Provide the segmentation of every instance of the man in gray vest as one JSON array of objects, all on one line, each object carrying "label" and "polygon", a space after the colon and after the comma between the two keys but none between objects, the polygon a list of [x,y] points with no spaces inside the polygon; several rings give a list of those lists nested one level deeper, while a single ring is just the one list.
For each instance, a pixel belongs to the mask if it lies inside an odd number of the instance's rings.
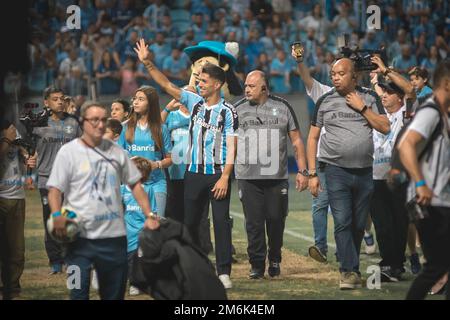
[{"label": "man in gray vest", "polygon": [[331,77],[334,88],[319,98],[311,124],[307,147],[309,174],[309,187],[313,196],[317,196],[320,189],[320,183],[316,170],[316,157],[321,128],[325,127],[326,133],[322,134],[318,159],[320,166],[325,166],[325,174],[330,205],[334,220],[336,242],[341,274],[340,289],[352,289],[361,287],[361,277],[359,269],[359,253],[370,206],[370,201],[373,190],[372,166],[373,162],[373,129],[386,134],[390,129],[390,124],[379,98],[374,91],[356,86],[356,75],[353,63],[350,59],[344,58],[334,63],[331,72]]},{"label": "man in gray vest", "polygon": [[237,102],[235,106],[239,119],[238,145],[235,170],[239,191],[239,196],[243,206],[248,243],[247,249],[251,266],[250,279],[264,278],[267,252],[266,243],[266,229],[268,238],[268,256],[269,264],[268,273],[271,278],[280,275],[281,250],[283,242],[283,235],[288,208],[287,138],[290,137],[299,171],[296,177],[296,187],[299,192],[306,189],[308,185],[308,172],[306,168],[305,148],[303,143],[295,113],[287,101],[270,93],[264,73],[260,71],[253,71],[248,74],[245,83],[245,98]]}]

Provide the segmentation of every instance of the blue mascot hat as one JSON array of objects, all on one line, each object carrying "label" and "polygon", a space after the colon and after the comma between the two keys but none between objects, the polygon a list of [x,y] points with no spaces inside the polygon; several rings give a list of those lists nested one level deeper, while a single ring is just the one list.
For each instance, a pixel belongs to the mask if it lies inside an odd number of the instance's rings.
[{"label": "blue mascot hat", "polygon": [[204,52],[204,56],[209,56],[206,52],[210,51],[218,55],[218,60],[220,61],[222,56],[231,66],[235,66],[237,63],[237,58],[233,55],[231,50],[230,50],[228,45],[232,43],[228,43],[225,46],[225,43],[216,41],[201,41],[195,46],[188,47],[184,49],[184,52],[192,59],[197,53]]}]

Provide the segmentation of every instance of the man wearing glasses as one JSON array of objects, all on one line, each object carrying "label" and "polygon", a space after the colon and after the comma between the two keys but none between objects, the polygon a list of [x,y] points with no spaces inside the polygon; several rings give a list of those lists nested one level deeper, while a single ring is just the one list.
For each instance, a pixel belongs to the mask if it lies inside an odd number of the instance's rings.
[{"label": "man wearing glasses", "polygon": [[49,176],[57,153],[62,145],[82,135],[81,131],[77,118],[64,112],[64,94],[62,90],[52,86],[44,89],[44,107],[50,109],[51,114],[48,120],[48,125],[45,127],[34,128],[32,133],[36,135],[37,141],[36,149],[37,157],[37,184],[40,192],[43,209],[43,216],[45,231],[45,246],[51,268],[50,274],[54,274],[61,273],[64,261],[62,255],[62,247],[49,236],[46,223],[50,215],[50,210],[48,202],[48,192],[46,185]]},{"label": "man wearing glasses", "polygon": [[[70,288],[70,299],[75,300],[89,300],[90,276],[93,265],[98,275],[99,293],[101,300],[124,300],[128,269],[126,233],[120,187],[122,183],[128,185],[146,217],[144,227],[152,230],[159,227],[159,221],[152,214],[147,194],[140,183],[141,174],[122,148],[110,140],[102,138],[106,130],[107,108],[96,103],[82,106],[80,114],[83,136],[64,145],[57,154],[47,185],[49,192],[48,196],[54,224],[54,234],[61,237],[65,236],[68,219],[61,214],[62,205],[74,211],[80,230],[79,237],[68,245],[65,261],[69,267],[68,277],[79,279]],[[64,193],[64,201],[61,200]]]}]

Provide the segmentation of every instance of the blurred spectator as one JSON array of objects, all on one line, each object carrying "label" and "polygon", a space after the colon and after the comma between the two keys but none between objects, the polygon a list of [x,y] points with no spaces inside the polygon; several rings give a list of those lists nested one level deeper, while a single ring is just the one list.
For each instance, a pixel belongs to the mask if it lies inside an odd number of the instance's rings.
[{"label": "blurred spectator", "polygon": [[248,37],[248,29],[246,29],[241,20],[241,18],[240,14],[236,12],[232,14],[232,24],[228,26],[226,26],[224,30],[224,34],[229,34],[230,32],[234,32],[236,36],[236,41],[240,43],[246,41]]},{"label": "blurred spectator", "polygon": [[427,70],[429,75],[429,78],[432,79],[436,65],[441,60],[436,46],[434,45],[430,47],[430,48],[428,57],[422,60],[421,67]]},{"label": "blurred spectator", "polygon": [[256,68],[254,69],[263,71],[266,75],[270,75],[270,65],[268,57],[266,53],[262,52],[263,53],[260,53],[257,59]]},{"label": "blurred spectator", "polygon": [[155,39],[155,43],[149,46],[149,49],[153,51],[155,55],[155,59],[154,61],[156,65],[159,69],[162,69],[164,59],[171,54],[171,49],[170,45],[166,43],[163,33],[159,32],[156,35]]},{"label": "blurred spectator", "polygon": [[187,83],[190,75],[189,64],[190,64],[189,59],[178,47],[173,48],[170,56],[165,57],[162,70],[164,74],[168,77],[171,82],[180,87]]},{"label": "blurred spectator", "polygon": [[368,29],[366,33],[366,35],[363,41],[362,42],[362,48],[364,49],[373,50],[377,50],[381,48],[383,44],[381,40],[377,37],[376,32],[374,29]]},{"label": "blurred spectator", "polygon": [[80,40],[79,53],[79,55],[83,60],[87,70],[88,75],[92,75],[94,70],[93,69],[93,57],[92,44],[89,39],[89,35],[87,33],[83,33]]},{"label": "blurred spectator", "polygon": [[317,1],[305,0],[298,0],[293,2],[294,18],[298,21],[302,19],[307,16],[311,15],[313,11],[313,7],[315,6]]},{"label": "blurred spectator", "polygon": [[214,5],[212,0],[193,0],[191,3],[191,13],[193,13],[202,14],[205,20],[205,21],[209,22],[211,19],[212,14]]},{"label": "blurred spectator", "polygon": [[385,17],[382,26],[383,24],[384,31],[389,42],[392,42],[396,40],[398,31],[401,28],[402,24],[400,18],[399,18],[395,9],[393,6],[388,6],[386,9],[388,15],[383,17]]},{"label": "blurred spectator", "polygon": [[139,39],[137,31],[133,30],[129,33],[129,38],[122,43],[120,45],[119,53],[121,62],[124,62],[128,57],[137,58],[137,55],[135,51],[134,52],[134,47],[136,43]]},{"label": "blurred spectator", "polygon": [[123,66],[121,69],[120,73],[122,84],[121,83],[120,96],[123,97],[131,97],[139,87],[136,77],[136,60],[131,57],[127,57]]},{"label": "blurred spectator", "polygon": [[86,76],[86,68],[83,59],[79,57],[76,49],[72,49],[69,54],[69,57],[63,60],[59,68],[59,75],[58,77],[61,84],[60,87],[64,88],[64,92],[66,92],[72,96],[82,94],[83,90],[86,86],[85,82]]},{"label": "blurred spectator", "polygon": [[151,28],[148,22],[144,17],[140,16],[137,16],[132,19],[128,25],[124,27],[123,31],[126,35],[125,36],[125,40],[129,39],[132,32],[136,32],[138,37],[138,38],[151,39],[154,37],[156,29],[151,29]]},{"label": "blurred spectator", "polygon": [[277,48],[278,49],[282,49],[282,46],[281,39],[277,39],[274,34],[271,26],[267,26],[265,30],[265,36],[261,37],[260,42],[264,45],[264,49],[268,56],[270,62],[275,56]]},{"label": "blurred spectator", "polygon": [[184,49],[184,48],[195,45],[196,43],[194,39],[194,32],[192,28],[189,28],[180,38],[177,46]]},{"label": "blurred spectator", "polygon": [[255,0],[251,0],[250,3],[250,8],[253,13],[253,14],[261,23],[264,29],[265,29],[267,25],[272,21],[271,16],[273,11],[272,6],[265,1]]},{"label": "blurred spectator", "polygon": [[167,43],[172,47],[176,46],[176,42],[179,35],[179,32],[177,28],[172,24],[172,20],[170,16],[171,15],[165,15],[164,17],[163,15],[162,25],[160,29],[157,31],[163,33]]},{"label": "blurred spectator", "polygon": [[430,14],[430,9],[429,5],[428,0],[406,0],[405,2],[407,3],[406,8],[406,18],[409,23],[410,27],[412,27],[418,24],[421,16]]},{"label": "blurred spectator", "polygon": [[290,78],[291,66],[286,57],[286,53],[282,50],[278,50],[276,57],[272,62],[270,66],[270,82],[272,89],[273,93],[286,94],[290,93],[291,88],[290,87]]},{"label": "blurred spectator", "polygon": [[250,6],[250,0],[226,0],[227,4],[231,11],[231,13],[237,13],[241,14],[245,12]]},{"label": "blurred spectator", "polygon": [[313,8],[312,14],[305,17],[298,22],[299,26],[303,29],[306,30],[310,29],[314,29],[315,33],[315,37],[318,43],[322,45],[326,43],[328,31],[330,27],[330,23],[328,19],[323,15],[323,10],[321,4],[315,4]]},{"label": "blurred spectator", "polygon": [[397,56],[393,61],[393,67],[400,73],[407,77],[408,71],[413,67],[417,65],[417,61],[415,56],[411,54],[411,47],[408,45],[403,45],[401,51],[401,55]]},{"label": "blurred spectator", "polygon": [[143,14],[144,17],[148,22],[152,30],[156,30],[162,27],[162,20],[164,15],[169,15],[170,13],[169,9],[165,4],[164,5],[162,0],[155,0],[153,4],[149,5],[145,10]]},{"label": "blurred spectator", "polygon": [[290,0],[272,0],[271,3],[272,3],[272,7],[274,12],[280,15],[280,16],[283,20],[285,19],[291,14],[292,10],[292,5]]},{"label": "blurred spectator", "polygon": [[207,26],[204,20],[203,14],[201,13],[194,13],[192,16],[192,28],[194,32],[194,39],[197,43],[201,41],[206,33]]},{"label": "blurred spectator", "polygon": [[357,26],[356,18],[350,14],[350,6],[347,2],[342,2],[338,8],[339,14],[332,20],[331,27],[334,29],[336,37],[343,34],[350,34]]},{"label": "blurred spectator", "polygon": [[389,46],[387,51],[388,59],[392,65],[392,63],[393,59],[401,54],[401,47],[404,45],[409,44],[407,41],[407,34],[404,28],[397,31],[397,40]]},{"label": "blurred spectator", "polygon": [[250,8],[246,8],[248,9],[245,9],[242,21],[243,26],[248,30],[253,29],[254,29],[258,30],[259,34],[262,34],[264,30],[260,22],[255,17],[255,16]]},{"label": "blurred spectator", "polygon": [[245,64],[245,74],[255,69],[258,61],[258,57],[265,51],[264,46],[259,39],[259,34],[257,29],[251,29],[249,32],[249,36],[247,44],[245,47],[244,51],[246,63]]},{"label": "blurred spectator", "polygon": [[102,56],[102,60],[97,69],[95,76],[98,81],[99,87],[99,93],[103,95],[104,94],[116,94],[119,90],[119,81],[120,77],[119,72],[119,68],[112,58],[112,54],[108,51],[104,51]]},{"label": "blurred spectator", "polygon": [[135,5],[134,0],[118,0],[117,10],[116,12],[116,16],[114,20],[118,27],[120,28],[124,28],[138,13],[135,7]]},{"label": "blurred spectator", "polygon": [[415,45],[415,54],[418,64],[420,65],[424,58],[425,59],[428,55],[428,50],[426,42],[426,34],[424,33],[422,33],[419,37],[416,44]]},{"label": "blurred spectator", "polygon": [[80,0],[78,1],[78,5],[80,8],[80,16],[81,28],[83,31],[87,31],[89,25],[96,22],[97,20],[97,9],[93,6],[92,5],[91,1],[85,0]]},{"label": "blurred spectator", "polygon": [[429,22],[429,19],[427,15],[423,15],[421,16],[420,17],[420,23],[416,25],[414,25],[413,34],[413,38],[415,43],[418,42],[418,38],[419,38],[421,34],[425,34],[426,38],[426,44],[428,47],[434,44],[436,40],[436,30],[433,24]]},{"label": "blurred spectator", "polygon": [[121,122],[124,122],[129,116],[131,112],[130,105],[126,100],[121,99],[117,99],[112,102],[111,107],[111,118],[115,119]]}]

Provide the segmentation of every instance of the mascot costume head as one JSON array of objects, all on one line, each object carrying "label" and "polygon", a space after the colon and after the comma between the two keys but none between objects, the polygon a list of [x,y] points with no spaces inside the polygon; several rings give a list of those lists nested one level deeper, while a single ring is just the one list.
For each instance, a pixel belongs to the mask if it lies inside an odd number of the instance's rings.
[{"label": "mascot costume head", "polygon": [[196,88],[199,81],[199,76],[204,65],[208,62],[221,67],[226,72],[226,82],[222,88],[223,95],[227,100],[231,95],[236,96],[243,95],[243,89],[234,71],[235,65],[236,67],[239,50],[238,43],[234,42],[223,43],[216,41],[203,41],[195,45],[184,49],[184,51],[189,57],[192,62],[191,71],[191,76],[188,85]]}]

